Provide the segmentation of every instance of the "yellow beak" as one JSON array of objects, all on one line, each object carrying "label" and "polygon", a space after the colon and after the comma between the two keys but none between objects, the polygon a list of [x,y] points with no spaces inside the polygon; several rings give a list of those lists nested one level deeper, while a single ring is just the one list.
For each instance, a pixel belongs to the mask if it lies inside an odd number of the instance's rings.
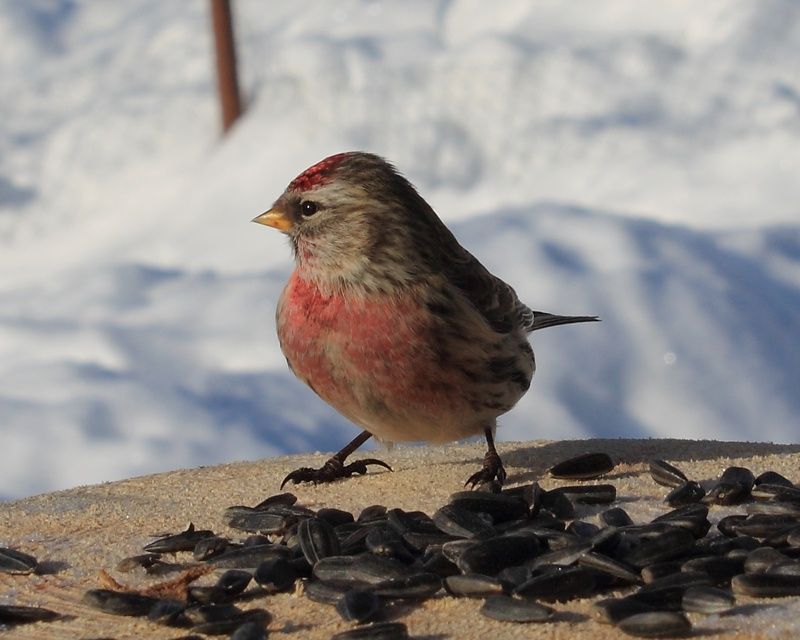
[{"label": "yellow beak", "polygon": [[273,208],[261,214],[251,221],[275,228],[282,232],[287,233],[292,229],[293,223],[289,217],[281,209]]}]

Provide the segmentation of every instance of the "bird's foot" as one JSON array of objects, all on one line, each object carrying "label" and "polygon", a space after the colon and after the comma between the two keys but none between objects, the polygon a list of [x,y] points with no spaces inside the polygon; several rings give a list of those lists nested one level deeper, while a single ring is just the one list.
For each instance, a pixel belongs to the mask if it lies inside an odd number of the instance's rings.
[{"label": "bird's foot", "polygon": [[356,475],[363,475],[367,473],[368,465],[378,465],[392,471],[391,467],[383,461],[376,459],[368,459],[358,460],[346,465],[338,458],[334,456],[327,461],[321,468],[317,469],[305,467],[297,469],[286,476],[281,484],[281,490],[287,482],[292,481],[295,485],[304,482],[313,482],[314,484],[331,482],[341,478],[346,478]]},{"label": "bird's foot", "polygon": [[482,469],[469,477],[464,485],[473,488],[480,487],[488,483],[492,483],[496,481],[501,487],[507,476],[507,475],[499,455],[494,451],[488,451],[485,456],[483,462]]}]

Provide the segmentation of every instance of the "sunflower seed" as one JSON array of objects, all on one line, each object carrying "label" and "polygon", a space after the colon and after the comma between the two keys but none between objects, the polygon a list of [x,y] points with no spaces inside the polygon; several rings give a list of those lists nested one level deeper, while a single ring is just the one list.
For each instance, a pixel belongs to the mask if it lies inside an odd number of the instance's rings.
[{"label": "sunflower seed", "polygon": [[366,553],[355,556],[331,556],[320,560],[313,568],[313,573],[316,578],[323,581],[342,583],[363,583],[375,585],[386,580],[404,578],[411,575],[411,570],[405,565],[395,560]]},{"label": "sunflower seed", "polygon": [[200,540],[214,536],[213,532],[209,530],[196,530],[192,522],[190,523],[185,531],[172,535],[163,536],[144,546],[143,550],[154,553],[175,553],[181,551],[193,551],[196,545]]},{"label": "sunflower seed", "polygon": [[537,554],[541,549],[541,541],[534,535],[506,535],[480,541],[463,552],[456,562],[459,569],[465,574],[476,574],[495,575],[504,568],[521,564],[526,560]]},{"label": "sunflower seed", "polygon": [[649,460],[649,469],[652,479],[657,483],[663,486],[674,487],[678,487],[684,483],[688,482],[688,478],[681,470],[665,461],[657,459]]},{"label": "sunflower seed", "polygon": [[741,559],[726,557],[708,556],[691,559],[683,563],[681,571],[690,573],[695,572],[701,572],[710,576],[714,583],[718,585],[728,583],[733,576],[744,572],[744,561]]},{"label": "sunflower seed", "polygon": [[480,610],[480,614],[493,619],[508,622],[526,623],[535,622],[544,622],[550,619],[555,611],[551,608],[533,601],[521,599],[503,595],[492,595],[486,599]]},{"label": "sunflower seed", "polygon": [[633,615],[620,621],[617,626],[623,632],[636,637],[651,638],[684,636],[691,632],[691,624],[684,614],[676,612],[664,611],[657,611]]},{"label": "sunflower seed", "polygon": [[279,558],[288,559],[292,553],[290,549],[284,546],[275,544],[260,545],[229,548],[221,554],[212,557],[208,562],[218,568],[253,569],[259,566],[262,562]]},{"label": "sunflower seed", "polygon": [[428,533],[413,531],[408,531],[400,537],[410,548],[422,553],[429,547],[434,546],[440,546],[445,543],[457,539],[452,536],[439,532]]},{"label": "sunflower seed", "polygon": [[387,516],[387,508],[383,505],[373,505],[364,508],[356,519],[357,522],[361,524],[369,524],[386,521]]},{"label": "sunflower seed", "polygon": [[649,612],[655,610],[652,606],[646,603],[630,598],[610,598],[594,602],[590,612],[593,618],[599,622],[610,624],[616,624],[623,619],[641,613]]},{"label": "sunflower seed", "polygon": [[240,513],[232,515],[228,518],[227,522],[230,527],[242,531],[269,534],[269,533],[276,534],[282,533],[294,522],[293,518],[280,514],[274,513],[270,511],[254,511],[247,513]]},{"label": "sunflower seed", "polygon": [[383,598],[396,599],[424,599],[434,595],[442,588],[442,578],[435,574],[429,573],[419,573],[411,575],[406,578],[401,578],[384,581],[377,584],[372,588],[375,594]]},{"label": "sunflower seed", "polygon": [[592,539],[600,532],[600,528],[598,526],[591,523],[579,520],[573,520],[566,529],[566,533],[571,533],[579,538],[586,539]]},{"label": "sunflower seed", "polygon": [[29,574],[35,571],[38,565],[36,558],[31,555],[24,553],[14,549],[0,547],[0,572],[12,574]]},{"label": "sunflower seed", "polygon": [[251,609],[246,611],[242,611],[238,614],[230,617],[201,623],[195,625],[190,629],[194,632],[206,635],[216,635],[229,634],[235,631],[244,624],[251,622],[258,624],[263,628],[271,622],[271,616],[265,609]]},{"label": "sunflower seed", "polygon": [[213,603],[211,604],[197,604],[185,608],[184,614],[192,625],[198,625],[206,623],[230,620],[241,616],[244,612],[233,604],[227,603],[221,604]]},{"label": "sunflower seed", "polygon": [[285,558],[274,558],[276,559],[267,560],[259,564],[254,573],[253,578],[259,585],[266,588],[271,592],[277,592],[284,591],[290,588],[298,577],[297,571],[291,563]]},{"label": "sunflower seed", "polygon": [[449,500],[449,504],[468,511],[488,514],[495,523],[510,521],[528,515],[529,509],[528,504],[523,500],[515,496],[506,494],[494,494],[471,491],[463,491],[452,494]]},{"label": "sunflower seed", "polygon": [[707,573],[695,571],[689,572],[682,571],[664,576],[642,587],[638,593],[644,593],[657,591],[669,588],[680,588],[684,589],[694,586],[712,586],[713,582],[711,577]]},{"label": "sunflower seed", "polygon": [[376,555],[397,559],[408,563],[413,562],[415,557],[394,529],[387,526],[372,526],[368,534],[365,539],[365,546],[367,550]]},{"label": "sunflower seed", "polygon": [[188,588],[189,597],[191,601],[207,604],[212,603],[223,603],[232,599],[223,589],[215,585],[190,585]]},{"label": "sunflower seed", "polygon": [[722,613],[731,609],[735,603],[734,597],[728,592],[718,588],[707,586],[695,586],[687,589],[682,598],[682,607],[684,611],[706,614],[715,614]]},{"label": "sunflower seed", "polygon": [[599,518],[602,523],[608,526],[621,527],[633,525],[633,522],[628,513],[623,508],[615,507],[605,511],[600,514]]},{"label": "sunflower seed", "polygon": [[588,552],[578,559],[578,564],[583,567],[595,570],[633,584],[638,584],[642,582],[641,576],[631,567],[610,557],[600,554],[592,552]]},{"label": "sunflower seed", "polygon": [[490,516],[482,513],[476,513],[451,504],[442,507],[433,514],[433,521],[437,528],[446,534],[461,538],[484,537],[490,536],[494,531],[492,526],[493,522]]},{"label": "sunflower seed", "polygon": [[354,518],[353,514],[347,511],[335,508],[323,508],[318,510],[316,517],[325,521],[333,527],[354,522]]},{"label": "sunflower seed", "polygon": [[549,469],[550,477],[562,479],[593,479],[611,471],[614,467],[614,463],[608,454],[604,453],[589,453],[568,459],[556,464]]},{"label": "sunflower seed", "polygon": [[455,575],[461,573],[456,564],[452,562],[443,554],[441,549],[434,549],[431,551],[427,552],[422,561],[421,570],[426,573],[433,573],[443,578],[451,575]]},{"label": "sunflower seed", "polygon": [[749,535],[754,537],[763,539],[774,535],[783,531],[797,527],[800,522],[797,517],[786,515],[754,514],[748,516],[744,521],[734,525],[733,528],[737,535]]},{"label": "sunflower seed", "polygon": [[616,498],[616,489],[613,485],[605,484],[599,484],[595,485],[587,485],[559,487],[548,492],[548,495],[554,493],[560,493],[564,495],[572,502],[576,504],[608,504],[613,502]]},{"label": "sunflower seed", "polygon": [[290,507],[296,504],[298,498],[293,494],[285,491],[284,493],[276,494],[265,499],[254,507],[255,510],[265,510],[272,507],[279,506]]},{"label": "sunflower seed", "polygon": [[377,595],[372,591],[368,589],[351,589],[345,593],[343,597],[336,603],[336,609],[344,620],[353,621],[361,623],[368,621],[375,617],[380,609],[380,601]]},{"label": "sunflower seed", "polygon": [[569,520],[575,517],[575,507],[568,497],[562,493],[550,491],[543,495],[541,507],[542,507],[541,514],[550,513],[557,518],[561,520]]},{"label": "sunflower seed", "polygon": [[140,568],[149,573],[153,568],[166,565],[162,562],[160,554],[141,554],[127,557],[119,561],[115,568],[118,571],[125,573],[133,571]]},{"label": "sunflower seed", "polygon": [[731,466],[724,470],[720,477],[720,482],[740,485],[748,491],[753,487],[755,480],[754,474],[747,468],[735,466]]},{"label": "sunflower seed", "polygon": [[554,600],[561,601],[584,597],[592,594],[596,585],[596,577],[593,572],[579,567],[572,567],[564,570],[535,575],[529,580],[514,589],[513,594],[522,596],[550,601]]},{"label": "sunflower seed", "polygon": [[531,578],[533,574],[532,570],[528,567],[522,566],[511,566],[513,567],[508,567],[499,572],[496,577],[503,584],[505,591],[511,591]]},{"label": "sunflower seed", "polygon": [[592,542],[581,542],[539,555],[525,563],[528,566],[533,569],[545,565],[569,566],[575,564],[579,559],[590,551],[593,547]]},{"label": "sunflower seed", "polygon": [[477,574],[466,574],[460,575],[450,576],[444,579],[444,587],[449,594],[458,597],[465,597],[480,598],[503,593],[504,589],[502,584],[498,579],[483,575]]},{"label": "sunflower seed", "polygon": [[719,482],[704,496],[700,500],[706,504],[729,505],[735,505],[740,504],[749,498],[750,494],[750,490],[739,484]]},{"label": "sunflower seed", "polygon": [[685,505],[698,502],[705,496],[705,492],[701,486],[695,481],[688,481],[671,490],[665,498],[665,502],[674,507]]},{"label": "sunflower seed", "polygon": [[327,583],[319,581],[311,581],[305,583],[304,594],[310,600],[324,604],[335,605],[351,587],[345,584]]},{"label": "sunflower seed", "polygon": [[198,541],[193,550],[193,555],[194,559],[200,561],[205,560],[224,552],[228,547],[231,542],[227,539],[222,537],[212,536]]},{"label": "sunflower seed", "polygon": [[787,556],[780,552],[770,547],[760,547],[750,552],[749,552],[744,562],[744,569],[746,573],[762,573],[767,571],[772,565],[784,562],[788,560]]},{"label": "sunflower seed", "polygon": [[327,521],[315,517],[302,520],[298,526],[298,539],[301,551],[309,564],[313,566],[322,558],[339,555],[341,551],[341,546],[333,528]]},{"label": "sunflower seed", "polygon": [[779,562],[772,565],[768,568],[766,572],[772,574],[791,575],[800,576],[800,562],[796,560],[790,560],[792,561]]},{"label": "sunflower seed", "polygon": [[224,572],[218,579],[216,585],[230,596],[234,596],[240,594],[246,589],[253,577],[249,572],[235,569],[231,569]]},{"label": "sunflower seed", "polygon": [[385,622],[360,627],[335,634],[331,638],[331,640],[408,640],[408,631],[405,624],[397,622]]},{"label": "sunflower seed", "polygon": [[646,604],[659,610],[680,611],[682,604],[682,597],[688,587],[687,585],[665,586],[654,588],[655,583],[650,583],[627,597]]},{"label": "sunflower seed", "polygon": [[652,583],[665,576],[680,572],[681,570],[681,562],[677,561],[667,561],[645,566],[641,571],[642,578],[646,584]]},{"label": "sunflower seed", "polygon": [[757,597],[783,597],[800,595],[800,576],[765,573],[752,573],[735,576],[730,583],[734,594],[739,594]]},{"label": "sunflower seed", "polygon": [[754,485],[770,484],[777,485],[781,485],[787,487],[793,487],[793,483],[788,479],[779,473],[774,471],[768,470],[756,477],[754,481]]},{"label": "sunflower seed", "polygon": [[737,527],[747,520],[747,516],[737,514],[724,517],[717,524],[718,530],[724,535],[730,537],[735,537],[737,534]]},{"label": "sunflower seed", "polygon": [[535,516],[538,512],[541,505],[541,500],[545,492],[536,481],[533,483],[516,487],[507,488],[502,490],[502,494],[520,499],[527,503],[529,507],[531,516]]},{"label": "sunflower seed", "polygon": [[46,608],[31,606],[7,605],[0,605],[0,624],[5,625],[16,625],[40,622],[48,622],[62,618],[61,614]]},{"label": "sunflower seed", "polygon": [[263,624],[255,621],[250,621],[242,624],[234,631],[230,637],[230,640],[266,640],[267,634]]},{"label": "sunflower seed", "polygon": [[694,538],[689,531],[681,528],[675,528],[661,534],[651,540],[646,540],[638,547],[633,549],[623,556],[622,561],[639,568],[685,555],[694,545]]},{"label": "sunflower seed", "polygon": [[167,599],[160,599],[150,608],[147,614],[148,620],[155,623],[167,626],[177,627],[188,626],[190,623],[184,613],[187,606],[186,603],[180,601]]},{"label": "sunflower seed", "polygon": [[457,563],[462,554],[468,549],[475,545],[477,541],[470,539],[458,539],[446,543],[442,545],[441,550],[445,557],[453,563]]},{"label": "sunflower seed", "polygon": [[157,599],[132,592],[116,591],[105,589],[94,589],[86,592],[82,599],[83,603],[107,613],[130,616],[142,616],[147,615],[149,611],[157,601]]}]

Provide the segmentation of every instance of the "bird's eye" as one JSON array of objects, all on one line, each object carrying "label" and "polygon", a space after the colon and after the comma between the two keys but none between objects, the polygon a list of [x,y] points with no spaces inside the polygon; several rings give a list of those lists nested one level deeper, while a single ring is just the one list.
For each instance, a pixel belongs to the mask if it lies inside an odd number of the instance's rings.
[{"label": "bird's eye", "polygon": [[309,217],[315,214],[318,210],[318,206],[315,202],[306,200],[302,202],[300,206],[302,215],[306,217]]}]

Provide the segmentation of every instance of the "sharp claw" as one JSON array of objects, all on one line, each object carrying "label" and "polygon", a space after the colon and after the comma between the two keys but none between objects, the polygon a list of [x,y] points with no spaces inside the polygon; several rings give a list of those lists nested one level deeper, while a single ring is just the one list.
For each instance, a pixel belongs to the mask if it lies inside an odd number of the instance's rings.
[{"label": "sharp claw", "polygon": [[380,460],[376,459],[365,459],[357,461],[353,464],[357,464],[359,463],[364,465],[368,465],[372,464],[380,466],[390,471],[393,471],[391,467],[386,463]]},{"label": "sharp claw", "polygon": [[280,486],[281,490],[290,480],[295,484],[299,484],[301,482],[311,480],[315,470],[310,468],[299,468],[289,473],[283,480]]},{"label": "sharp claw", "polygon": [[302,468],[296,470],[288,474],[281,483],[281,490],[291,480],[295,485],[304,482],[311,482],[315,483],[328,482],[341,478],[346,478],[355,475],[363,475],[367,473],[367,466],[371,464],[381,466],[391,471],[391,467],[383,461],[375,459],[369,459],[359,460],[345,466],[337,458],[331,458],[320,469]]}]

